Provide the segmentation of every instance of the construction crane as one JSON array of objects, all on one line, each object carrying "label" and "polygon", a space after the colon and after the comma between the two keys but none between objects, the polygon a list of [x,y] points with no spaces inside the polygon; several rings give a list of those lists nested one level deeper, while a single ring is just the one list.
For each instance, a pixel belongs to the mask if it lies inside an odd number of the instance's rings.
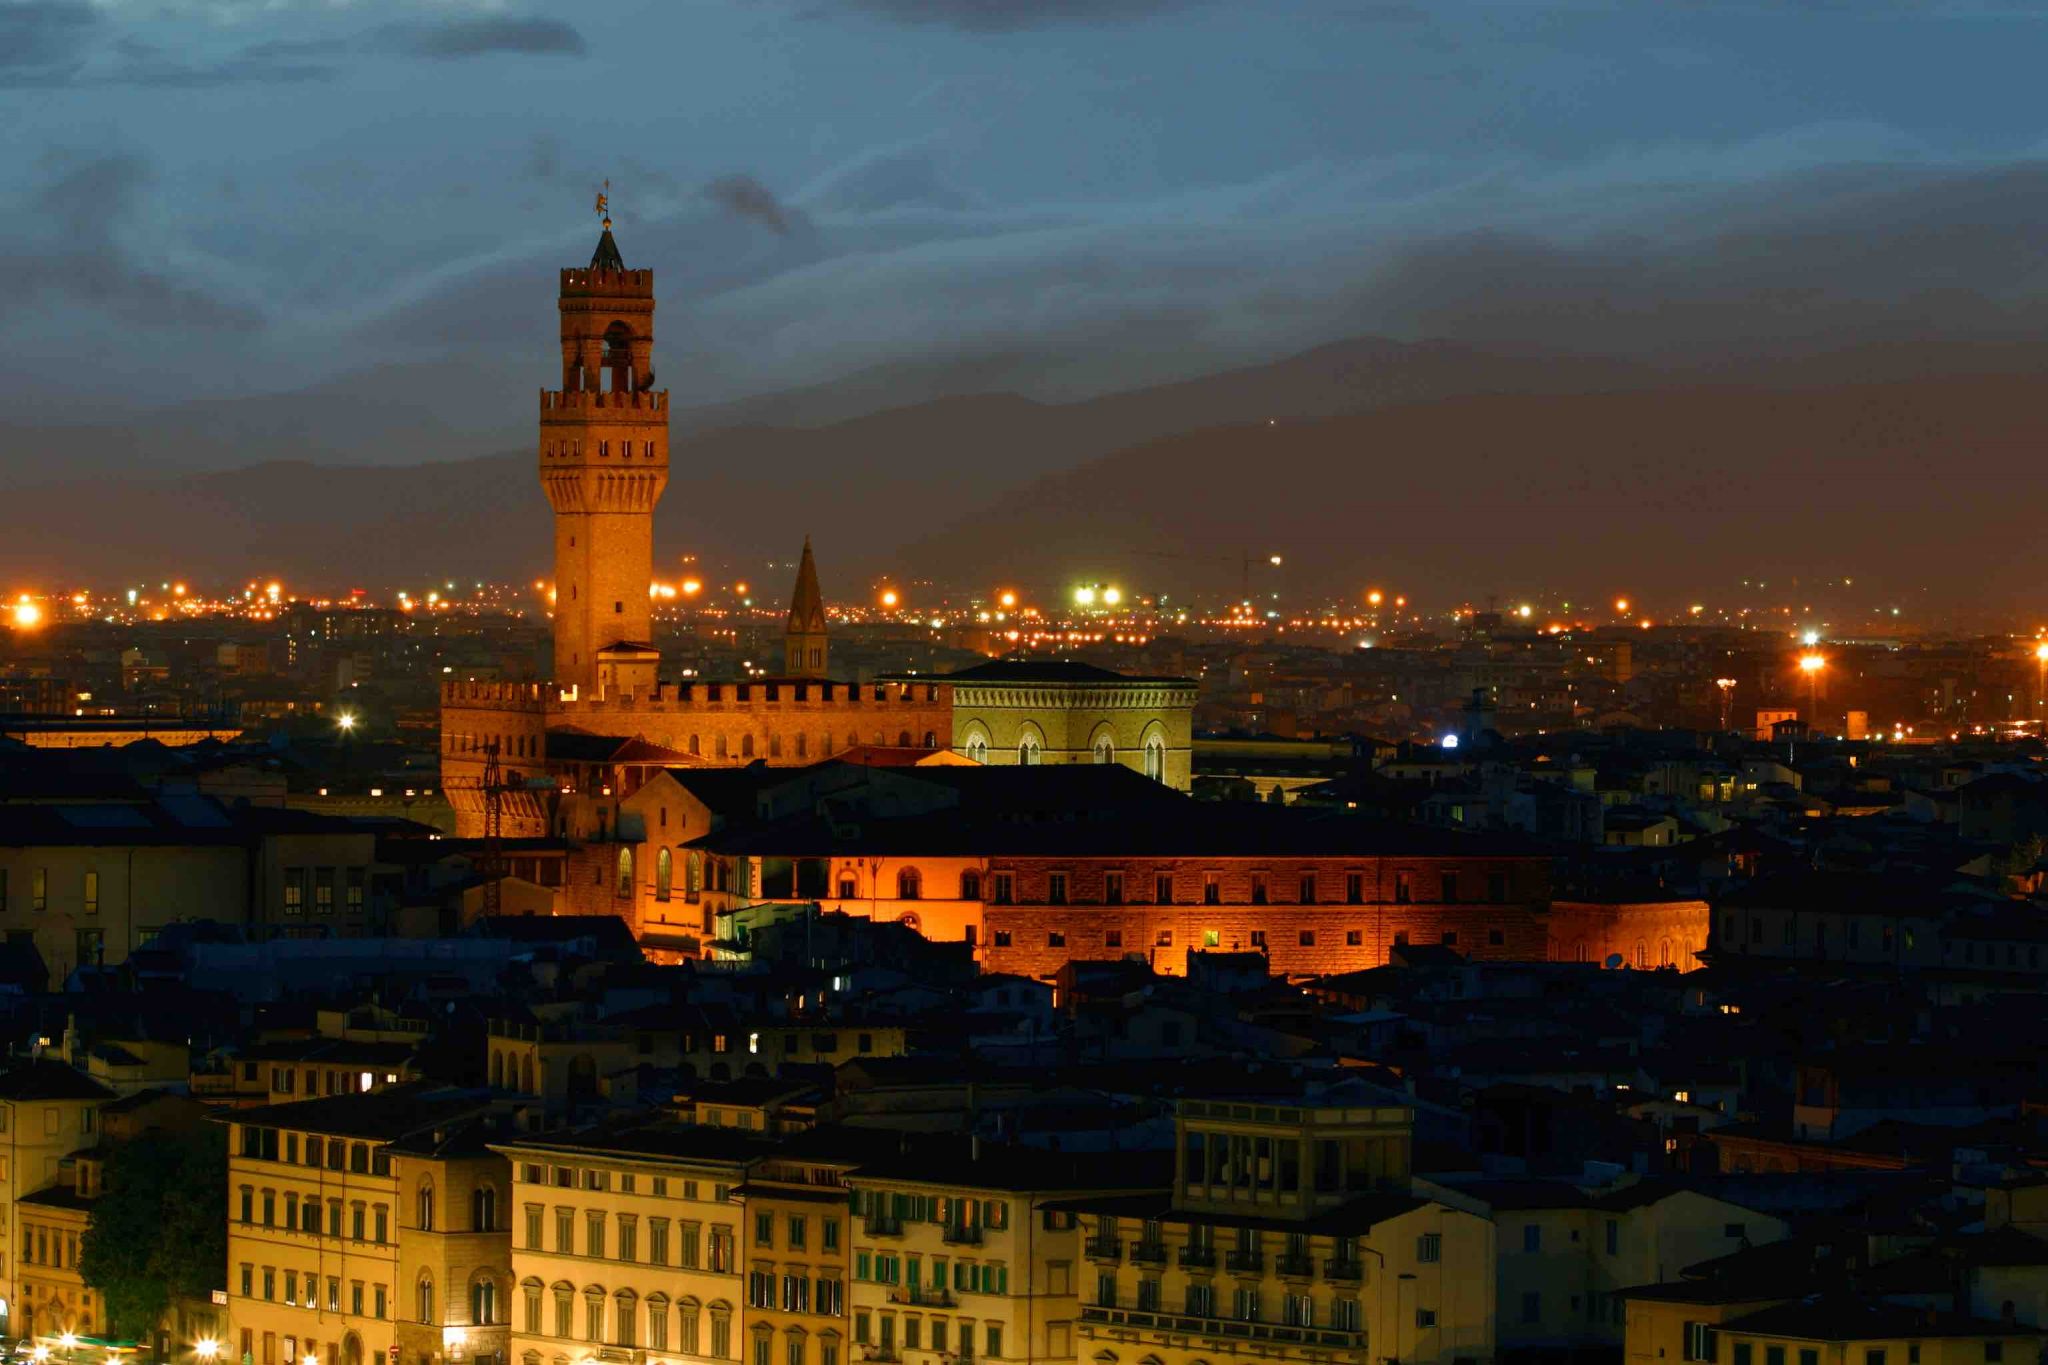
[{"label": "construction crane", "polygon": [[[1236,564],[1240,569],[1240,600],[1248,604],[1251,600],[1250,575],[1254,556],[1247,548],[1237,557],[1192,554],[1142,550],[1133,552],[1144,557],[1207,564]],[[1267,556],[1269,562],[1277,567],[1282,563],[1282,557],[1276,554]]]},{"label": "construction crane", "polygon": [[485,746],[484,771],[479,785],[484,805],[484,853],[477,866],[484,879],[484,917],[496,919],[501,909],[501,883],[505,874],[502,835],[502,814],[503,796],[508,787],[504,781],[499,759],[499,742],[494,739]]}]

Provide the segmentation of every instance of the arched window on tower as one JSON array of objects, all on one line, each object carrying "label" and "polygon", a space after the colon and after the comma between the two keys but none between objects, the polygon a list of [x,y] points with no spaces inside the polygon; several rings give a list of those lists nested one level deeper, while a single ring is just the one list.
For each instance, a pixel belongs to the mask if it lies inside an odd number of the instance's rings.
[{"label": "arched window on tower", "polygon": [[673,854],[667,846],[662,846],[657,853],[655,875],[655,900],[659,902],[667,902],[671,897],[673,870]]},{"label": "arched window on tower", "polygon": [[633,853],[631,847],[622,847],[619,851],[618,859],[616,895],[622,899],[631,897],[634,889]]},{"label": "arched window on tower", "polygon": [[1042,763],[1042,745],[1036,734],[1027,734],[1020,742],[1018,751],[1020,764],[1026,766],[1036,766]]},{"label": "arched window on tower", "polygon": [[1144,747],[1144,771],[1146,776],[1156,781],[1165,782],[1165,749],[1163,738],[1156,733],[1146,739]]},{"label": "arched window on tower", "polygon": [[1093,763],[1100,765],[1111,764],[1114,760],[1114,744],[1107,734],[1097,737],[1093,744],[1092,753]]}]

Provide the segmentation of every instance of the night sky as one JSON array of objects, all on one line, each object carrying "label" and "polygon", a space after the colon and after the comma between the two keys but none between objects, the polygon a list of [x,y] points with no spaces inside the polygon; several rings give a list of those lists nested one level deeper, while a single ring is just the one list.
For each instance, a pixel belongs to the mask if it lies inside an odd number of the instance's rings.
[{"label": "night sky", "polygon": [[662,270],[667,378],[684,402],[713,401],[895,360],[1019,347],[1055,353],[1045,389],[1079,392],[1356,335],[1449,336],[1623,354],[1737,352],[1931,324],[1984,336],[2029,333],[2042,294],[2038,72],[2048,41],[2048,5],[1869,0],[1802,3],[1170,3],[1166,0],[673,0],[554,6],[414,0],[0,0],[0,93],[8,123],[0,231],[14,274],[0,307],[1,381],[10,393],[91,392],[110,402],[284,390],[421,354],[526,376],[546,370],[550,270],[588,255],[594,187],[609,176],[628,261]]}]

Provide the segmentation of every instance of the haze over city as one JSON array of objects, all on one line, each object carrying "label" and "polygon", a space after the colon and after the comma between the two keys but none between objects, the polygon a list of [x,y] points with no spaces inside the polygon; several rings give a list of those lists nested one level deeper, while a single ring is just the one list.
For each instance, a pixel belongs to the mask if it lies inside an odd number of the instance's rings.
[{"label": "haze over city", "polygon": [[517,582],[539,574],[540,511],[519,470],[554,268],[587,247],[589,197],[609,180],[623,249],[661,274],[665,364],[691,490],[663,508],[658,545],[745,573],[762,558],[734,508],[765,509],[816,538],[858,600],[892,576],[969,592],[996,578],[1060,587],[1115,576],[1157,593],[1228,589],[1231,557],[1282,544],[1314,596],[1340,602],[1378,580],[1423,585],[1431,604],[1628,591],[1732,605],[1746,581],[1860,579],[1881,599],[2026,624],[2042,566],[2030,526],[2040,432],[2032,390],[2044,316],[2035,234],[2048,194],[2026,94],[2045,15],[2035,4],[1226,4],[869,0],[547,6],[18,0],[0,8],[0,92],[11,122],[0,237],[22,266],[0,309],[0,576],[41,592],[188,575],[227,584],[280,574],[326,591],[453,577]]}]

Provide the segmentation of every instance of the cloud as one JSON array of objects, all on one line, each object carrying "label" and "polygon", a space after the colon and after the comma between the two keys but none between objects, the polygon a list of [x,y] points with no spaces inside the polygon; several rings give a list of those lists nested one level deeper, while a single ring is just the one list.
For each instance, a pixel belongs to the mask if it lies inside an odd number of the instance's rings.
[{"label": "cloud", "polygon": [[370,46],[382,52],[441,61],[458,60],[490,55],[583,56],[588,48],[579,30],[559,19],[495,15],[387,25],[373,33]]},{"label": "cloud", "polygon": [[705,193],[715,203],[732,215],[761,223],[780,235],[788,235],[792,225],[791,214],[770,190],[751,177],[734,173],[720,178],[706,186]]},{"label": "cloud", "polygon": [[0,5],[0,70],[47,68],[76,58],[98,26],[98,15],[85,0],[12,0]]},{"label": "cloud", "polygon": [[1204,0],[837,0],[832,4],[814,9],[812,14],[824,14],[835,10],[858,12],[904,24],[946,26],[972,32],[993,33],[1069,24],[1094,25],[1130,23],[1160,14],[1197,7]]},{"label": "cloud", "polygon": [[130,237],[147,237],[148,193],[153,177],[149,163],[130,153],[112,153],[81,158],[62,155],[44,159],[46,178],[6,219],[32,225],[24,233],[0,235],[0,252],[14,259],[37,261],[36,270],[22,272],[0,299],[0,318],[56,306],[89,308],[130,323],[153,327],[207,330],[260,327],[263,318],[231,295],[175,276],[167,260],[146,258],[127,243]]}]

